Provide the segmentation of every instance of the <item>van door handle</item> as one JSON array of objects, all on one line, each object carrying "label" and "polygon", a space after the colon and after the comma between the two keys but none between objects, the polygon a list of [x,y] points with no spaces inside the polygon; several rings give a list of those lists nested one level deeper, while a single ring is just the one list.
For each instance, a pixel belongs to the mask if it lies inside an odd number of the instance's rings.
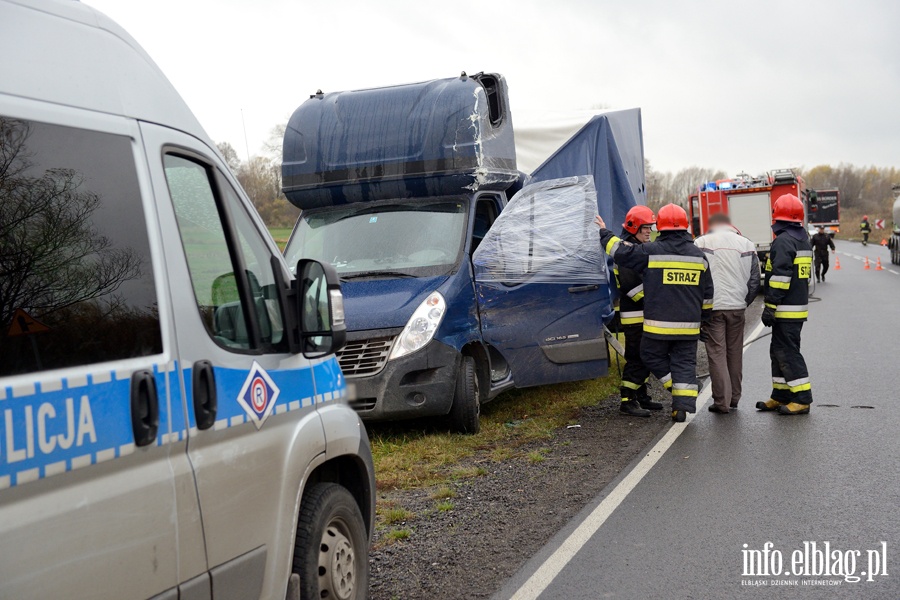
[{"label": "van door handle", "polygon": [[598,289],[600,285],[594,284],[593,285],[577,286],[569,287],[567,292],[574,293],[592,291]]},{"label": "van door handle", "polygon": [[213,364],[207,360],[201,360],[194,363],[192,371],[192,388],[193,402],[196,422],[199,430],[209,429],[215,423],[217,412],[217,393],[214,376]]},{"label": "van door handle", "polygon": [[133,373],[131,377],[130,401],[131,407],[131,417],[135,444],[139,447],[146,446],[156,441],[159,424],[159,409],[157,388],[154,374],[148,370],[141,370]]}]

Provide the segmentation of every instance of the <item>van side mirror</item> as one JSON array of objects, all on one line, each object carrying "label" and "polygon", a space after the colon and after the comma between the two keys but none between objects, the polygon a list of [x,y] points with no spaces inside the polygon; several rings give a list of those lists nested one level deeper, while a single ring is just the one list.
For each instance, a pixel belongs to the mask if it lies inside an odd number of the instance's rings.
[{"label": "van side mirror", "polygon": [[297,264],[295,285],[297,286],[298,312],[297,318],[300,325],[300,342],[302,354],[308,358],[316,358],[336,352],[343,347],[346,337],[346,329],[344,321],[343,299],[340,288],[340,283],[336,270],[329,264],[309,259],[301,259]]}]

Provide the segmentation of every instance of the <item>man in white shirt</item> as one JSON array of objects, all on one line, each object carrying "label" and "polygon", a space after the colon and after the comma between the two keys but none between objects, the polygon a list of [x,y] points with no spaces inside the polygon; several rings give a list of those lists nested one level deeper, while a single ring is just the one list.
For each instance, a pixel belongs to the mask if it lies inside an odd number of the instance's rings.
[{"label": "man in white shirt", "polygon": [[722,212],[709,216],[709,230],[707,234],[697,238],[694,243],[705,252],[714,284],[714,307],[711,320],[701,331],[701,338],[706,344],[712,387],[713,403],[708,410],[725,415],[738,407],[742,390],[742,365],[745,310],[757,294],[760,280],[759,261],[754,244],[746,238],[732,225],[729,217]]}]

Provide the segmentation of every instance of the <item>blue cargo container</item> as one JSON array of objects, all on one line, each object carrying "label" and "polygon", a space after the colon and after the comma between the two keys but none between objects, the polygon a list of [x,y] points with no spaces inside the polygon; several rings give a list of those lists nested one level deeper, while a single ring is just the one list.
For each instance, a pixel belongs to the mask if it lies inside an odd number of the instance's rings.
[{"label": "blue cargo container", "polygon": [[592,220],[598,209],[607,218],[621,218],[631,205],[643,201],[643,164],[639,111],[624,111],[595,119],[535,171],[533,181],[508,201],[507,192],[520,186],[505,80],[494,73],[385,88],[314,95],[294,112],[284,137],[284,194],[303,211],[285,251],[288,258],[301,253],[331,262],[342,276],[348,341],[339,358],[344,373],[356,389],[353,405],[364,419],[377,420],[445,415],[452,430],[477,432],[480,406],[505,389],[599,377],[607,373],[608,358],[602,323],[613,315],[608,270]]}]

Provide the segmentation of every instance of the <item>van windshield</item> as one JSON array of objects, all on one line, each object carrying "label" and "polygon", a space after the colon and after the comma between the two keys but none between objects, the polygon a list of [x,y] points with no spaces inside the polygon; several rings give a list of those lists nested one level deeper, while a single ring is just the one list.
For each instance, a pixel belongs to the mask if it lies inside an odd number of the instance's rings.
[{"label": "van windshield", "polygon": [[394,277],[409,276],[420,277],[446,274],[454,270],[463,247],[467,207],[465,199],[444,198],[423,201],[396,200],[357,204],[303,212],[284,252],[292,270],[300,258],[311,258],[332,263],[341,276],[373,274]]}]

